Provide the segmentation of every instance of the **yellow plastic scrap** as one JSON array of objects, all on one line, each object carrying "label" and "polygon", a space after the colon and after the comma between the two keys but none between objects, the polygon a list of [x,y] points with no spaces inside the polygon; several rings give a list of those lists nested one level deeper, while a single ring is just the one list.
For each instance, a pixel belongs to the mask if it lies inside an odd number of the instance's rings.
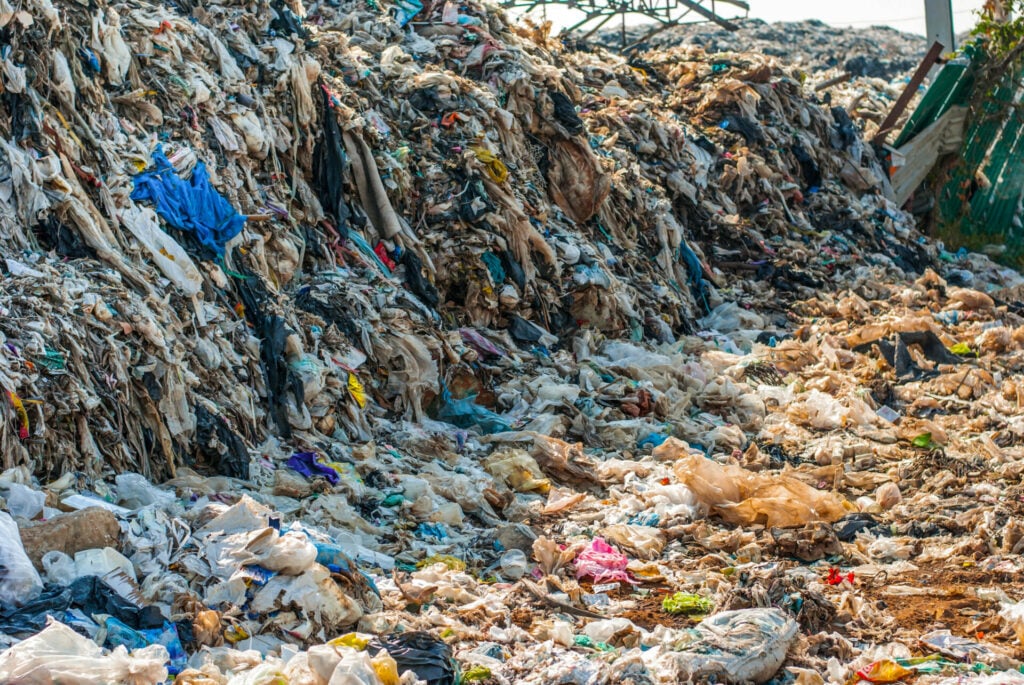
[{"label": "yellow plastic scrap", "polygon": [[332,639],[327,644],[333,647],[344,646],[360,651],[365,650],[369,643],[369,638],[353,632]]},{"label": "yellow plastic scrap", "polygon": [[508,170],[504,163],[491,152],[485,148],[480,147],[471,148],[480,162],[484,164],[485,170],[490,178],[497,183],[502,183],[508,178]]},{"label": "yellow plastic scrap", "polygon": [[365,408],[367,403],[367,397],[365,389],[358,379],[353,373],[349,373],[347,385],[349,392],[360,408]]},{"label": "yellow plastic scrap", "polygon": [[642,84],[646,85],[648,77],[647,73],[644,69],[636,67],[630,66],[631,71],[639,78]]},{"label": "yellow plastic scrap", "polygon": [[250,637],[249,633],[240,625],[234,624],[225,629],[224,634],[224,639],[231,643],[235,644]]},{"label": "yellow plastic scrap", "polygon": [[462,674],[462,682],[475,682],[489,679],[492,676],[491,671],[488,667],[480,665],[475,665]]},{"label": "yellow plastic scrap", "polygon": [[371,661],[373,668],[383,685],[399,685],[400,681],[398,670],[397,663],[390,655],[385,652],[381,652],[375,657]]},{"label": "yellow plastic scrap", "polygon": [[18,433],[20,438],[24,440],[28,438],[30,434],[30,425],[27,412],[21,399],[16,392],[8,391],[8,397],[18,417],[19,425]]},{"label": "yellow plastic scrap", "polygon": [[961,342],[949,348],[952,353],[961,356],[977,356],[967,343]]},{"label": "yellow plastic scrap", "polygon": [[425,568],[438,563],[444,564],[449,570],[456,571],[464,571],[466,568],[466,563],[462,560],[451,555],[440,554],[436,554],[417,562],[416,567],[419,569]]},{"label": "yellow plastic scrap", "polygon": [[662,607],[665,612],[675,615],[680,614],[707,614],[713,607],[712,602],[706,598],[695,594],[681,592],[677,592],[672,595],[663,598]]}]

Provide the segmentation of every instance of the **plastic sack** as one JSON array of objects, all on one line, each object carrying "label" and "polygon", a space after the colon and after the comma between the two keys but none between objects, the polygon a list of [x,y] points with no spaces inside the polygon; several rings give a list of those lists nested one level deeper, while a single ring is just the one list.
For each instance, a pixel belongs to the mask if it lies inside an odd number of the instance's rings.
[{"label": "plastic sack", "polygon": [[576,579],[589,578],[596,584],[612,581],[622,581],[633,584],[637,584],[625,570],[629,562],[628,557],[618,552],[602,538],[595,538],[588,547],[579,553],[575,560],[576,574]]},{"label": "plastic sack", "polygon": [[730,524],[747,526],[759,523],[771,527],[800,527],[812,522],[823,521],[832,523],[855,509],[845,499],[834,493],[819,490],[789,476],[754,473],[737,466],[720,464],[702,456],[689,453],[686,444],[674,439],[670,439],[654,450],[655,458],[668,460],[679,454],[674,467],[676,475],[696,496],[699,502],[711,512]]},{"label": "plastic sack", "polygon": [[97,683],[117,683],[121,685],[155,685],[167,680],[168,672],[164,665],[168,658],[168,651],[161,645],[147,646],[130,654],[122,645],[107,655],[92,641],[59,622],[51,621],[43,631],[15,645],[0,655],[0,682],[22,685],[50,685],[55,682],[64,685],[93,685]]},{"label": "plastic sack", "polygon": [[6,485],[7,490],[4,494],[8,510],[12,516],[28,519],[33,519],[42,511],[46,500],[45,494],[30,487],[19,483],[10,483]]},{"label": "plastic sack", "polygon": [[764,683],[773,677],[785,660],[789,649],[797,638],[798,624],[778,609],[756,608],[722,612],[702,620],[693,631],[699,636],[697,641],[684,647],[682,651],[673,655],[682,676],[696,682],[744,683]]},{"label": "plastic sack", "polygon": [[246,551],[256,555],[252,562],[268,570],[291,576],[298,575],[312,567],[316,560],[318,552],[316,547],[305,535],[294,533],[279,534],[277,530],[268,527],[263,530],[246,545]]},{"label": "plastic sack", "polygon": [[649,526],[617,524],[605,528],[601,531],[603,536],[613,543],[626,550],[638,558],[646,560],[652,560],[660,557],[667,541],[663,532],[655,528]]},{"label": "plastic sack", "polygon": [[166,278],[173,282],[186,296],[191,297],[198,293],[202,287],[203,281],[202,276],[188,254],[175,239],[160,228],[156,213],[151,208],[132,206],[124,211],[121,218],[124,226],[148,252],[150,257]]},{"label": "plastic sack", "polygon": [[43,586],[40,576],[29,559],[22,544],[18,527],[11,515],[0,511],[0,603],[20,606],[39,595]]},{"label": "plastic sack", "polygon": [[46,582],[61,586],[69,586],[77,577],[77,575],[75,563],[71,557],[61,551],[51,550],[43,555],[41,562],[46,575]]},{"label": "plastic sack", "polygon": [[148,481],[144,476],[133,473],[123,473],[115,477],[116,490],[119,504],[135,510],[152,505],[167,506],[175,501],[175,493],[161,490]]},{"label": "plastic sack", "polygon": [[503,482],[509,487],[519,492],[529,492],[534,491],[546,494],[550,488],[550,482],[544,475],[536,460],[525,451],[517,449],[508,449],[494,452],[483,462],[483,466],[490,475]]}]

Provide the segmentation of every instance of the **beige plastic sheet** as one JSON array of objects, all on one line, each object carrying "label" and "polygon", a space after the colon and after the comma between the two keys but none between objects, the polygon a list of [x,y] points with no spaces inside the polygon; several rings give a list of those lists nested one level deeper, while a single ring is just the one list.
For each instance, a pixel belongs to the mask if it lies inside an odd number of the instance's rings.
[{"label": "beige plastic sheet", "polygon": [[760,523],[769,527],[795,527],[818,521],[834,522],[856,508],[839,495],[820,490],[786,475],[773,475],[750,472],[739,466],[723,465],[702,456],[690,453],[685,444],[671,437],[654,451],[657,459],[670,460],[678,456],[674,469],[676,476],[693,491],[700,503],[712,513],[729,523],[747,526]]}]

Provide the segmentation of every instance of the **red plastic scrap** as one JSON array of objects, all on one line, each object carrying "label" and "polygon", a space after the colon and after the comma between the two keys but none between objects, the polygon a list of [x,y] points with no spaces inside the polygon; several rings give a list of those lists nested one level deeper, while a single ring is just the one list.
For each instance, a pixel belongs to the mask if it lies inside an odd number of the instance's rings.
[{"label": "red plastic scrap", "polygon": [[379,242],[373,248],[374,252],[390,271],[394,271],[397,265],[390,257],[383,242]]},{"label": "red plastic scrap", "polygon": [[851,571],[844,575],[841,572],[838,568],[833,567],[828,570],[828,573],[826,579],[826,583],[833,586],[841,584],[844,580],[849,582],[852,585],[855,581],[855,574]]},{"label": "red plastic scrap", "polygon": [[450,128],[455,125],[455,123],[459,121],[463,121],[465,119],[457,112],[452,111],[446,114],[442,117],[441,121],[441,125],[446,128]]}]

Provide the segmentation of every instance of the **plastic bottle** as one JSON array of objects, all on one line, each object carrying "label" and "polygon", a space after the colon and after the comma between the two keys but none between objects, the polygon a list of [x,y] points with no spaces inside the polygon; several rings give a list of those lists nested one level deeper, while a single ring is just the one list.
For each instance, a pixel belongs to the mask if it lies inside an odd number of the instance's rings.
[{"label": "plastic bottle", "polygon": [[518,549],[509,549],[501,557],[499,563],[501,574],[504,578],[511,580],[517,580],[521,578],[525,575],[527,567],[527,559],[525,553]]},{"label": "plastic bottle", "polygon": [[458,22],[458,4],[452,0],[447,0],[442,11],[442,23],[449,25],[456,25]]}]

